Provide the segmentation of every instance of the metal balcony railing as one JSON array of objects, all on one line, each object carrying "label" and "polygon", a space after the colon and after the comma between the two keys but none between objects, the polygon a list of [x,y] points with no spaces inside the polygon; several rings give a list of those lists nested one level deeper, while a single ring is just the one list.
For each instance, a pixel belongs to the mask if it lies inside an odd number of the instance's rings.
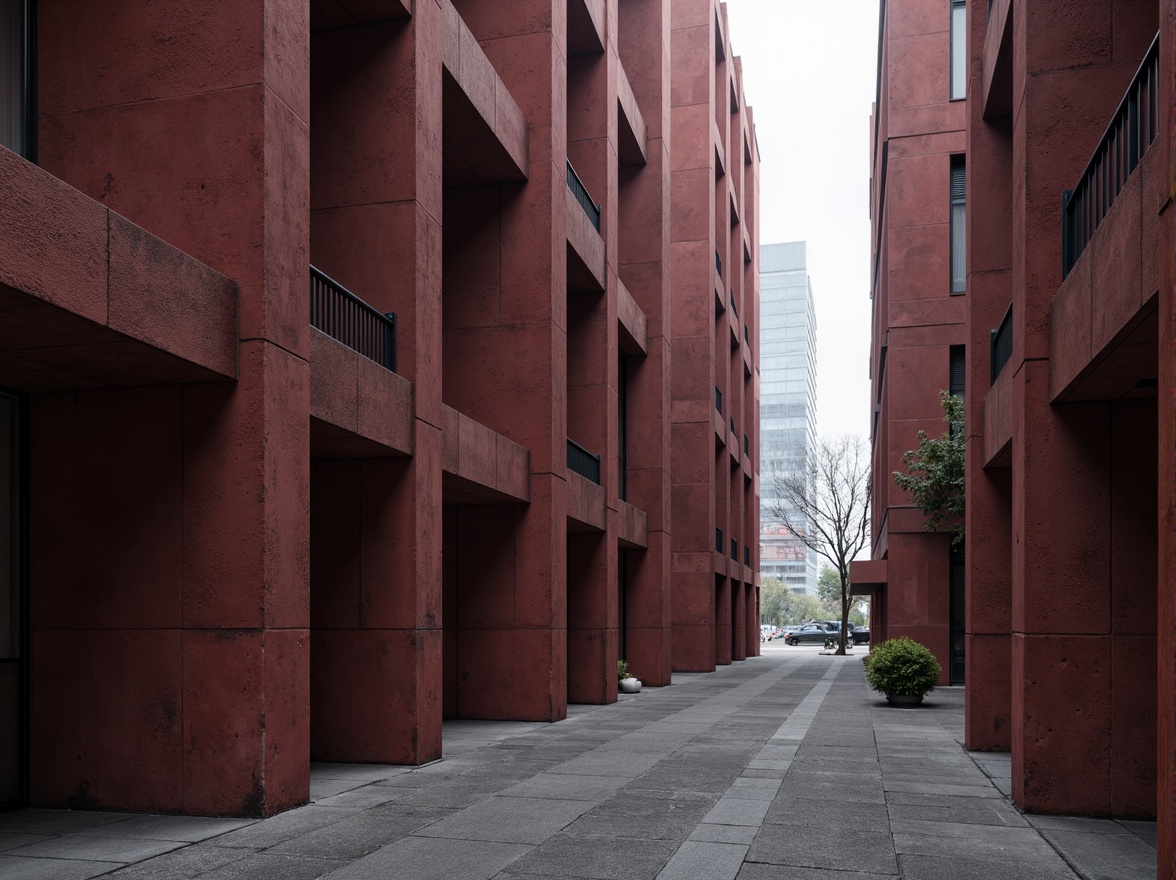
[{"label": "metal balcony railing", "polygon": [[1012,354],[1013,333],[1012,326],[1012,309],[1011,304],[999,327],[990,331],[990,384],[994,384]]},{"label": "metal balcony railing", "polygon": [[324,333],[367,358],[395,373],[396,367],[396,313],[381,313],[316,268],[310,266],[310,324]]},{"label": "metal balcony railing", "polygon": [[724,539],[723,532],[720,528],[716,528],[716,552],[720,553],[724,553]]},{"label": "metal balcony railing", "polygon": [[1063,259],[1063,279],[1068,275],[1148,148],[1158,135],[1160,122],[1159,38],[1157,34],[1078,183],[1063,193],[1062,241]]},{"label": "metal balcony railing", "polygon": [[601,457],[592,453],[569,438],[567,442],[567,469],[598,485],[600,484],[601,476],[600,469]]},{"label": "metal balcony railing", "polygon": [[569,188],[598,232],[600,231],[602,205],[594,202],[569,160],[567,160],[567,183]]}]

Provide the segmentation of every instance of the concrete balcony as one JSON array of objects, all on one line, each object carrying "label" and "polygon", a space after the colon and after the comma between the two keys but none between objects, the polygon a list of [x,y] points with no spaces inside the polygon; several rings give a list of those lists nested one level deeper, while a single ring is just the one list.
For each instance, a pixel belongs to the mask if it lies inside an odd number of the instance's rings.
[{"label": "concrete balcony", "polygon": [[236,284],[14,153],[0,147],[0,307],[0,384],[29,393],[230,380],[237,377],[237,291]]}]

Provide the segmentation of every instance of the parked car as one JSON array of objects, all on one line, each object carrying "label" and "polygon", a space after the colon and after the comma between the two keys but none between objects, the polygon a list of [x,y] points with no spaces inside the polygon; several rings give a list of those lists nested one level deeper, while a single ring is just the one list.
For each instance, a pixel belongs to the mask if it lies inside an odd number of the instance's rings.
[{"label": "parked car", "polygon": [[804,625],[785,635],[785,642],[790,645],[809,644],[827,644],[831,641],[837,641],[837,631],[824,622],[813,622]]}]

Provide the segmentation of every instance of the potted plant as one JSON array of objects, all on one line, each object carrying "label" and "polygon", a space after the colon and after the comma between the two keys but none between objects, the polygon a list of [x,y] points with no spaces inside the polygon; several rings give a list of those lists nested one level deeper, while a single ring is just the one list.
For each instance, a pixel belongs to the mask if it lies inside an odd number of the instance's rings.
[{"label": "potted plant", "polygon": [[888,702],[894,705],[919,705],[924,696],[932,690],[939,679],[941,668],[933,653],[920,643],[908,638],[897,638],[877,644],[864,659],[867,681],[876,690],[886,695]]},{"label": "potted plant", "polygon": [[617,664],[618,680],[618,685],[620,693],[633,694],[640,692],[643,683],[638,679],[629,674],[629,666],[626,660],[618,660]]}]

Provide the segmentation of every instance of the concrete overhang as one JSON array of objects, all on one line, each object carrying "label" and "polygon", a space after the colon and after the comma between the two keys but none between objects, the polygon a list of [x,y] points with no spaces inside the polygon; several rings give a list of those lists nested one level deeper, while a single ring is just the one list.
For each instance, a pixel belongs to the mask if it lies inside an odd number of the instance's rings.
[{"label": "concrete overhang", "polygon": [[1012,112],[1013,96],[1013,37],[1011,0],[993,0],[989,13],[982,58],[982,83],[983,117],[989,119],[1010,116]]},{"label": "concrete overhang", "polygon": [[888,567],[886,559],[874,559],[852,561],[850,576],[852,595],[872,595],[884,590],[888,582]]},{"label": "concrete overhang", "polygon": [[605,37],[604,27],[605,17],[605,0],[567,0],[567,35],[569,55],[595,54],[604,53]]},{"label": "concrete overhang", "polygon": [[443,170],[445,186],[453,186],[520,181],[527,179],[528,157],[528,126],[526,118],[472,33],[449,0],[441,0],[445,29],[442,84],[443,138]]},{"label": "concrete overhang", "polygon": [[1159,214],[1167,198],[1167,179],[1158,145],[1154,145],[1144,155],[1057,292],[1050,307],[1050,399],[1052,403],[1155,397],[1158,377],[1158,312],[1159,262],[1142,257],[1158,252],[1160,235]]},{"label": "concrete overhang", "polygon": [[618,114],[619,123],[618,138],[618,151],[620,163],[627,166],[644,166],[647,161],[647,128],[623,66],[619,64],[617,68]]},{"label": "concrete overhang", "polygon": [[601,294],[605,292],[605,253],[604,240],[571,190],[565,186],[565,207],[567,238],[567,280],[569,293],[586,293]]},{"label": "concrete overhang", "polygon": [[411,382],[312,327],[310,331],[310,451],[312,459],[345,459],[411,455],[413,451],[413,403]]},{"label": "concrete overhang", "polygon": [[647,318],[624,284],[618,278],[618,298],[619,346],[626,355],[635,356],[645,356],[647,352]]},{"label": "concrete overhang", "polygon": [[413,0],[310,0],[310,26],[312,31],[326,30],[407,18],[411,16],[413,9]]},{"label": "concrete overhang", "polygon": [[569,532],[605,532],[607,512],[604,489],[580,475],[570,470],[567,473],[567,516]]},{"label": "concrete overhang", "polygon": [[237,288],[234,282],[149,233],[11,151],[0,147],[0,338],[0,385],[32,393],[102,388],[231,380],[237,378]]},{"label": "concrete overhang", "polygon": [[465,505],[530,502],[530,451],[449,406],[443,406],[442,486],[444,503]]},{"label": "concrete overhang", "polygon": [[648,518],[646,512],[620,500],[618,504],[617,515],[617,532],[619,546],[626,549],[646,549],[648,545]]},{"label": "concrete overhang", "polygon": [[1015,371],[1013,362],[1010,360],[999,375],[982,402],[984,430],[984,442],[983,467],[1011,467],[1011,445],[1014,419],[1013,406],[1013,383],[1019,370]]}]

